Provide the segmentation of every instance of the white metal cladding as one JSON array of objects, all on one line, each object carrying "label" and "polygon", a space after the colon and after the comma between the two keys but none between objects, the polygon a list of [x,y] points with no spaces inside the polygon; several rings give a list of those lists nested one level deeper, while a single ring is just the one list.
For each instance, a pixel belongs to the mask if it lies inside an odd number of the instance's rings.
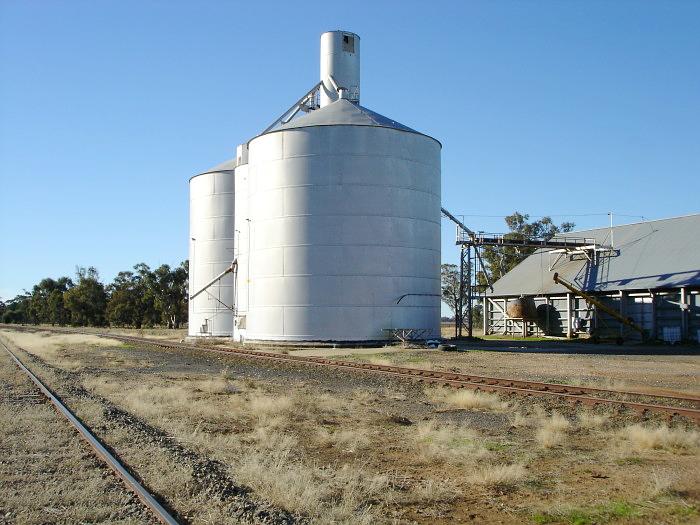
[{"label": "white metal cladding", "polygon": [[236,277],[237,281],[234,298],[236,314],[234,321],[233,336],[235,340],[242,341],[246,338],[246,322],[248,310],[248,300],[249,290],[248,283],[250,279],[249,250],[251,223],[248,219],[248,165],[240,165],[236,168],[235,177],[235,207],[236,217],[235,222],[236,226],[235,235],[235,256],[238,262]]},{"label": "white metal cladding", "polygon": [[324,107],[338,99],[339,95],[330,79],[332,75],[338,87],[342,87],[347,90],[346,94],[348,99],[354,102],[359,102],[360,98],[360,37],[353,33],[342,31],[332,31],[321,34],[320,59],[320,80],[323,84],[320,94],[320,106]]},{"label": "white metal cladding", "polygon": [[[194,294],[231,265],[234,255],[234,162],[229,162],[217,167],[212,171],[190,178],[190,243],[189,247],[190,267],[189,294]],[[231,336],[233,327],[233,274],[228,274],[189,302],[189,328],[188,332],[190,336]]]},{"label": "white metal cladding", "polygon": [[440,308],[440,143],[424,135],[383,127],[343,125],[327,125],[284,130],[260,136],[250,142],[249,159],[250,277],[246,327],[248,340],[375,340],[387,338],[386,328],[413,328],[429,330],[431,336],[439,336]]}]

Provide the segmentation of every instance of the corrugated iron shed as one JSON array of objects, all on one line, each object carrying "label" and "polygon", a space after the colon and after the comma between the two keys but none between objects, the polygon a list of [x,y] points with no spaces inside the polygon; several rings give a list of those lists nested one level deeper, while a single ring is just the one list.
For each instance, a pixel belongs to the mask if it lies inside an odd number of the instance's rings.
[{"label": "corrugated iron shed", "polygon": [[[589,267],[590,263],[584,256],[564,257],[550,271],[550,264],[555,258],[542,249],[530,256],[496,282],[493,292],[486,294],[491,297],[566,293],[565,287],[553,283],[554,271],[584,291],[609,292],[619,290],[648,290],[700,286],[700,213],[686,216],[618,226],[613,228],[615,254],[611,256],[600,256],[596,265]],[[567,234],[596,239],[597,244],[610,245],[610,227]]]}]

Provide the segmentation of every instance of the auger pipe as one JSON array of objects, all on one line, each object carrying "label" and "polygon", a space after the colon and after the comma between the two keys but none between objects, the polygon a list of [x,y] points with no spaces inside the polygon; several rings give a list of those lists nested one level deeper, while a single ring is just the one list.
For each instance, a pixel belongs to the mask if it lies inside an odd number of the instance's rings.
[{"label": "auger pipe", "polygon": [[557,272],[555,272],[553,278],[554,282],[563,286],[573,293],[581,296],[589,303],[594,305],[625,325],[637,331],[642,335],[643,339],[646,339],[646,331],[631,320],[619,314],[619,313],[591,295],[577,288],[567,281],[559,276]]},{"label": "auger pipe", "polygon": [[231,265],[205,285],[199,290],[188,298],[191,300],[198,296],[206,290],[216,282],[222,278],[227,274],[236,270],[237,266],[237,258],[231,264]]},{"label": "auger pipe", "polygon": [[477,234],[467,227],[460,221],[442,206],[441,211],[445,216],[451,220],[461,228],[468,233],[469,236],[473,238]]}]

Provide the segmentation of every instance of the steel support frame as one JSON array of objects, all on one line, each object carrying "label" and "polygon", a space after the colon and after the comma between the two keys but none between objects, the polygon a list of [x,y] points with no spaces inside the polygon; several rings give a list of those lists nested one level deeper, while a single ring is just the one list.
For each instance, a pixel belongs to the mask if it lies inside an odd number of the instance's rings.
[{"label": "steel support frame", "polygon": [[[473,297],[471,253],[471,246],[460,246],[460,253],[459,284],[459,291],[456,311],[455,312],[455,336],[460,339],[463,335],[463,328],[467,328],[467,334],[470,339],[473,335]],[[466,301],[466,320],[464,319],[465,315],[465,299]]]}]

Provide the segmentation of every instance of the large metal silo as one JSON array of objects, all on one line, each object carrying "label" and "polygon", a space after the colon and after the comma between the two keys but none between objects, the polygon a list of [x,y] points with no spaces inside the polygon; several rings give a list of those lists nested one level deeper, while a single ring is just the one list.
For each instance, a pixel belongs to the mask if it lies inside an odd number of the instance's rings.
[{"label": "large metal silo", "polygon": [[223,337],[232,335],[234,299],[234,275],[231,271],[219,279],[215,279],[230,267],[234,258],[234,181],[236,161],[230,160],[190,179],[190,204],[189,279],[189,336],[214,336]]},{"label": "large metal silo", "polygon": [[237,340],[298,341],[371,341],[392,339],[392,330],[415,330],[424,337],[440,336],[440,142],[360,106],[360,37],[351,32],[334,31],[321,35],[320,81],[261,134],[238,147],[236,159],[192,179],[191,185],[190,308],[190,335],[232,335]]},{"label": "large metal silo", "polygon": [[248,162],[248,208],[246,228],[250,250],[246,255],[249,272],[247,283],[246,339],[253,340],[321,341],[359,341],[391,338],[387,330],[410,328],[426,331],[427,336],[439,336],[440,315],[440,142],[341,97],[327,105],[249,141]]}]

